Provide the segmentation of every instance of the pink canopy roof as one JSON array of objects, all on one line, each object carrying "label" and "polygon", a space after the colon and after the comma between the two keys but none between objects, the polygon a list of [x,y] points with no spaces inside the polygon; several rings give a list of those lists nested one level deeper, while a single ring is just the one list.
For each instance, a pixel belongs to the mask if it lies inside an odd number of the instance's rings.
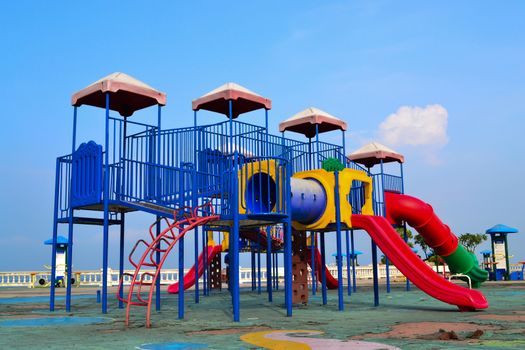
[{"label": "pink canopy roof", "polygon": [[201,109],[215,112],[223,114],[229,117],[229,100],[233,100],[232,107],[233,118],[237,118],[241,114],[253,111],[262,108],[269,110],[272,107],[271,100],[253,92],[235,83],[229,82],[192,101],[192,109],[196,111]]},{"label": "pink canopy roof", "polygon": [[284,121],[279,124],[279,132],[289,131],[293,131],[304,135],[309,138],[315,137],[316,127],[317,124],[319,133],[335,130],[347,130],[347,126],[346,122],[315,107],[310,107],[296,114],[290,118]]},{"label": "pink canopy roof", "polygon": [[353,161],[364,165],[369,168],[381,162],[381,159],[385,163],[391,162],[395,162],[404,163],[404,156],[391,149],[386,146],[376,142],[372,142],[362,147],[349,155],[348,158]]},{"label": "pink canopy roof", "polygon": [[136,79],[124,73],[115,72],[97,81],[74,94],[71,99],[71,104],[74,106],[88,105],[98,107],[105,108],[106,104],[105,96],[106,92],[110,92],[110,109],[118,112],[123,116],[130,116],[136,111],[157,104],[162,105],[166,105],[166,94],[163,93]]}]

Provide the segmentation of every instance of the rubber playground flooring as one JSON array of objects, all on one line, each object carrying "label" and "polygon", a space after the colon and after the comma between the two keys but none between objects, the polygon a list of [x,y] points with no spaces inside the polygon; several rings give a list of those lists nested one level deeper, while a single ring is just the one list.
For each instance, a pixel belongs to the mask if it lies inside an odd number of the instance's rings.
[{"label": "rubber playground flooring", "polygon": [[145,308],[133,307],[130,327],[125,327],[125,310],[118,308],[113,289],[109,299],[109,312],[103,315],[96,300],[96,289],[75,287],[71,313],[64,312],[64,297],[57,297],[57,312],[48,312],[48,289],[0,288],[0,348],[5,349],[261,349],[449,349],[525,349],[525,283],[515,283],[485,283],[481,289],[489,301],[490,309],[474,312],[459,312],[456,307],[434,300],[413,286],[409,292],[405,291],[404,284],[396,284],[388,295],[383,288],[380,294],[380,306],[374,307],[371,286],[359,286],[357,292],[345,297],[344,311],[338,311],[337,291],[328,291],[328,304],[323,307],[320,293],[310,297],[309,305],[293,307],[293,317],[286,317],[283,290],[274,291],[272,303],[268,302],[266,293],[259,294],[243,288],[241,295],[241,322],[232,322],[230,297],[226,290],[201,297],[199,303],[195,305],[193,290],[185,293],[186,304],[184,321],[177,318],[177,296],[162,293],[162,312],[152,312],[152,329],[145,328]]}]

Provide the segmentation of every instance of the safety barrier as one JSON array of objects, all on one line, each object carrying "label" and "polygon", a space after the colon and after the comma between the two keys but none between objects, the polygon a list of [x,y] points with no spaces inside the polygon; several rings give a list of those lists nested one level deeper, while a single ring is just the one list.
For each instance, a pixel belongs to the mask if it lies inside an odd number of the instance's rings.
[{"label": "safety barrier", "polygon": [[[50,271],[44,271],[42,272],[0,272],[0,287],[26,287],[30,288],[38,286],[38,280],[43,279],[50,282]],[[74,285],[98,287],[102,285],[102,272],[97,270],[92,271],[82,271],[75,273],[78,280]],[[163,269],[161,275],[161,285],[167,285],[178,282],[178,269]],[[373,279],[373,269],[371,265],[356,266],[356,278],[359,280]],[[251,283],[251,268],[241,268],[239,278],[241,284],[247,284]],[[108,269],[108,286],[118,286],[118,270]],[[389,275],[391,279],[403,278],[401,272],[391,265],[389,268]],[[379,265],[379,279],[386,279],[386,265]],[[521,271],[522,264],[511,264],[510,272]],[[333,276],[337,276],[337,265],[328,265],[328,269]],[[125,274],[124,279],[124,285],[129,285],[132,278]],[[264,267],[261,271],[261,280],[266,282],[266,272]],[[436,271],[441,274],[444,269],[440,265],[438,269],[433,265],[429,265]],[[279,276],[284,276],[284,269],[279,266],[278,271]],[[346,267],[343,267],[343,276],[347,276]],[[133,274],[134,270],[125,270],[125,273]],[[444,273],[450,273],[447,266]],[[190,270],[185,269],[185,274]],[[145,278],[150,278],[150,276],[145,276]]]}]

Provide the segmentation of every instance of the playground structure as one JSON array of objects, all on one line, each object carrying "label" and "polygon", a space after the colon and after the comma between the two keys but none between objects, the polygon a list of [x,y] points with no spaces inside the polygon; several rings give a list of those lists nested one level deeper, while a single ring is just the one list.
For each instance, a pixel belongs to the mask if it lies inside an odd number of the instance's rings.
[{"label": "playground structure", "polygon": [[[117,296],[120,308],[126,306],[126,322],[134,305],[147,307],[146,325],[150,327],[152,303],[160,311],[160,275],[162,267],[171,251],[178,249],[179,284],[171,285],[167,291],[178,294],[178,318],[184,318],[184,290],[194,285],[196,302],[212,288],[220,287],[220,257],[222,252],[228,251],[228,284],[232,299],[233,321],[240,321],[239,256],[241,249],[252,250],[252,262],[265,251],[269,302],[275,284],[271,274],[276,262],[276,250],[283,254],[286,314],[292,316],[292,304],[308,302],[307,263],[312,267],[312,280],[321,282],[323,304],[327,303],[326,287],[338,288],[338,308],[343,311],[342,236],[345,231],[347,267],[354,253],[353,240],[354,230],[365,230],[372,237],[372,257],[374,268],[374,304],[378,306],[377,247],[411,281],[429,295],[464,310],[473,310],[489,307],[482,293],[452,283],[437,274],[412,251],[392,226],[411,225],[424,237],[428,245],[444,258],[453,273],[469,276],[475,287],[487,279],[487,272],[478,267],[477,260],[460,245],[456,237],[426,203],[404,194],[403,173],[404,157],[381,145],[372,143],[346,157],[345,140],[346,123],[318,109],[309,108],[280,124],[281,136],[269,134],[268,115],[272,101],[236,84],[228,83],[193,101],[193,126],[163,130],[161,114],[167,95],[123,73],[113,73],[73,95],[73,138],[71,154],[57,158],[56,173],[50,311],[55,308],[55,288],[56,244],[59,224],[68,225],[68,243],[67,266],[72,267],[74,225],[99,225],[103,227],[102,313],[107,313],[108,234],[110,225],[120,226],[120,279],[124,274],[125,216],[132,211],[144,211],[157,217],[148,234],[135,244],[129,255],[129,262],[136,268],[127,292],[121,284]],[[91,141],[77,145],[77,110],[83,105],[105,108],[104,146]],[[326,272],[325,234],[336,234],[338,274],[336,279]],[[195,267],[184,277],[184,239],[187,234],[193,235]],[[130,120],[135,111],[157,105],[157,126]],[[198,113],[202,109],[227,116],[227,120],[205,125],[198,124]],[[264,127],[239,121],[242,114],[264,109]],[[342,132],[342,146],[319,141],[319,134],[333,131]],[[392,162],[399,163],[400,175],[386,174],[384,164]],[[307,142],[286,138],[284,133],[292,131],[306,135]],[[71,308],[71,287],[68,283],[66,294],[66,311]],[[220,244],[215,242],[213,232],[222,232],[225,238]],[[282,229],[282,238],[272,234],[272,227]],[[67,279],[71,280],[72,268],[67,268]],[[352,236],[352,249],[349,248],[349,231]],[[376,164],[380,172],[371,173]],[[114,110],[121,116],[109,115]],[[313,283],[312,294],[318,284]]]}]

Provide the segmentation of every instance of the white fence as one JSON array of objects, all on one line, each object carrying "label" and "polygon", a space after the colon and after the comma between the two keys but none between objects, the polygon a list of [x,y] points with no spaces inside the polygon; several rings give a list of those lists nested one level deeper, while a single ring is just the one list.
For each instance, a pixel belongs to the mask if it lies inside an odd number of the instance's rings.
[{"label": "white fence", "polygon": [[[0,272],[0,287],[26,287],[30,288],[44,286],[51,280],[50,271],[46,272]],[[102,282],[102,271],[80,271],[74,273],[74,284],[77,286],[101,286]],[[168,285],[178,281],[178,269],[166,269],[161,271],[161,284]],[[356,266],[356,278],[360,280],[373,279],[373,270],[372,265]],[[252,279],[251,272],[251,268],[240,268],[240,284],[250,284]],[[108,286],[117,286],[119,282],[118,270],[108,269]],[[398,269],[393,266],[389,266],[389,275],[392,280],[403,279],[404,277]],[[379,265],[378,271],[380,280],[386,278],[386,265]],[[328,269],[333,276],[337,278],[337,266],[329,264]],[[521,271],[523,265],[519,264],[512,264],[510,271]],[[261,281],[266,281],[266,271],[264,267],[261,270]],[[129,285],[131,278],[129,275],[124,275],[124,285]],[[284,269],[280,266],[278,270],[279,279],[282,279],[284,275]],[[346,267],[343,267],[343,282],[346,283],[347,272]],[[125,270],[125,273],[133,274],[135,270]],[[441,275],[443,267],[439,266],[439,272]],[[144,280],[149,280],[152,278],[148,275]],[[186,268],[185,274],[189,271]],[[435,271],[436,266],[432,266]],[[449,272],[447,266],[446,273]],[[309,280],[311,274],[309,273]]]}]

